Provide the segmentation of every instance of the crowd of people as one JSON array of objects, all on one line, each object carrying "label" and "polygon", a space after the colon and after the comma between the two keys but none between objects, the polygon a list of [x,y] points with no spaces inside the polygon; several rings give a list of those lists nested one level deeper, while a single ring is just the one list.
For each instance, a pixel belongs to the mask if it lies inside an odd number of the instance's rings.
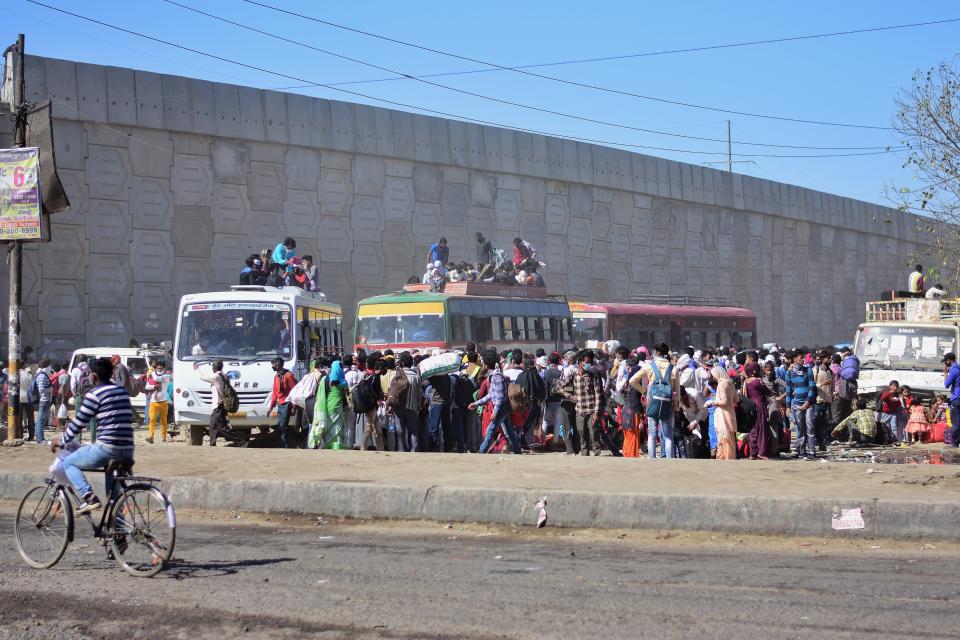
[{"label": "crowd of people", "polygon": [[265,249],[258,254],[251,254],[245,261],[245,265],[240,272],[238,285],[274,286],[275,287],[290,286],[310,291],[318,291],[319,269],[312,255],[296,256],[296,240],[286,236],[273,250]]},{"label": "crowd of people", "polygon": [[735,351],[687,348],[677,353],[664,344],[630,350],[611,340],[598,348],[564,353],[478,352],[472,344],[465,345],[456,371],[423,377],[418,367],[430,354],[387,350],[313,361],[309,375],[298,382],[279,360],[270,407],[278,410],[278,427],[284,447],[376,449],[396,451],[481,452],[563,451],[567,454],[695,458],[763,459],[787,456],[814,460],[830,443],[905,445],[922,440],[935,424],[953,424],[953,446],[960,444],[960,422],[948,414],[960,405],[960,369],[952,353],[945,357],[946,386],[951,397],[939,397],[928,409],[894,381],[878,400],[858,393],[859,361],[849,348]]},{"label": "crowd of people", "polygon": [[[441,290],[445,282],[468,282],[472,281],[508,285],[546,287],[545,281],[540,271],[546,265],[538,260],[537,251],[531,243],[519,237],[514,238],[512,260],[503,249],[495,249],[492,244],[481,232],[476,232],[475,237],[477,246],[476,261],[472,263],[464,261],[458,263],[450,261],[447,239],[442,237],[429,248],[425,272],[419,280],[420,284],[428,284],[434,292]],[[411,277],[410,284],[418,282],[417,277]]]}]

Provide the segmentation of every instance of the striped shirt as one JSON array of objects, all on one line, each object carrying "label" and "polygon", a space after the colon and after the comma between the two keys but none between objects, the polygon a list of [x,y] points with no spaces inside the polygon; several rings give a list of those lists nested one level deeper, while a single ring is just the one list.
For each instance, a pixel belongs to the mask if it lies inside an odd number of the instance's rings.
[{"label": "striped shirt", "polygon": [[495,369],[488,373],[488,377],[489,385],[487,394],[483,397],[476,400],[475,404],[479,407],[488,403],[492,403],[494,407],[494,414],[498,413],[501,406],[507,399],[506,388],[507,384],[504,375],[499,371]]},{"label": "striped shirt", "polygon": [[119,448],[133,448],[134,444],[132,423],[133,417],[129,395],[126,389],[112,384],[104,384],[96,387],[86,394],[76,416],[67,426],[60,442],[61,446],[66,445],[79,435],[80,431],[93,419],[97,419],[97,441],[102,445]]}]

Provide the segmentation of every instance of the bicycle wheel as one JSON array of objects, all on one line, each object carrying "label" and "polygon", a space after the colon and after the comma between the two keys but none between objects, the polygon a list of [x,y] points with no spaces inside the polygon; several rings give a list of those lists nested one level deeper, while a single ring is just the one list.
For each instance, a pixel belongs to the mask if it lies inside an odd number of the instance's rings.
[{"label": "bicycle wheel", "polygon": [[151,486],[134,486],[127,489],[115,504],[110,517],[110,543],[115,559],[129,574],[140,577],[150,577],[162,570],[171,557],[174,550],[176,526],[173,506],[160,490]]},{"label": "bicycle wheel", "polygon": [[15,519],[15,536],[17,549],[27,564],[34,568],[45,569],[52,567],[62,558],[68,545],[72,520],[72,507],[65,493],[55,485],[46,484],[33,487],[23,497],[18,507]]}]

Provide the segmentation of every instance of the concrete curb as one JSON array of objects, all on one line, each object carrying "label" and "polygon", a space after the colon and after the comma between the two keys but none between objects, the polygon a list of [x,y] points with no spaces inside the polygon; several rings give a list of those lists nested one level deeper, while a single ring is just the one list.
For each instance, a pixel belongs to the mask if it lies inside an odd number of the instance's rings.
[{"label": "concrete curb", "polygon": [[[827,536],[834,535],[907,539],[917,538],[954,539],[960,536],[960,506],[952,502],[919,502],[876,499],[860,503],[853,500],[727,497],[700,495],[657,495],[637,493],[601,493],[570,491],[465,488],[445,486],[397,486],[361,483],[302,483],[278,481],[219,480],[187,477],[166,477],[163,487],[177,507],[271,513],[285,512],[365,518],[422,520],[534,525],[538,513],[534,506],[542,494],[548,497],[549,526],[574,527],[703,530],[736,533]],[[0,499],[18,500],[28,487],[43,480],[43,474],[0,472]],[[841,508],[862,507],[867,528],[861,530],[838,532],[831,529],[831,516]]]}]

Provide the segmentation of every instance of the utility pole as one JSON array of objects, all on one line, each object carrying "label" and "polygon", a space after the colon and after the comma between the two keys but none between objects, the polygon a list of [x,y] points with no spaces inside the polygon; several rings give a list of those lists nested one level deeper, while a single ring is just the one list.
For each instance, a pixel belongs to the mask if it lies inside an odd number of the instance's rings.
[{"label": "utility pole", "polygon": [[[21,312],[22,264],[22,241],[15,240],[8,242],[9,291],[8,340],[8,393],[7,438],[12,442],[19,438],[20,399],[20,382],[19,363],[21,356],[20,322]],[[19,34],[15,48],[13,75],[13,101],[11,108],[15,115],[14,147],[21,148],[26,147],[25,75],[24,71],[25,43],[25,34]]]},{"label": "utility pole", "polygon": [[731,126],[731,121],[727,119],[727,158],[728,172],[732,173],[732,149]]}]

